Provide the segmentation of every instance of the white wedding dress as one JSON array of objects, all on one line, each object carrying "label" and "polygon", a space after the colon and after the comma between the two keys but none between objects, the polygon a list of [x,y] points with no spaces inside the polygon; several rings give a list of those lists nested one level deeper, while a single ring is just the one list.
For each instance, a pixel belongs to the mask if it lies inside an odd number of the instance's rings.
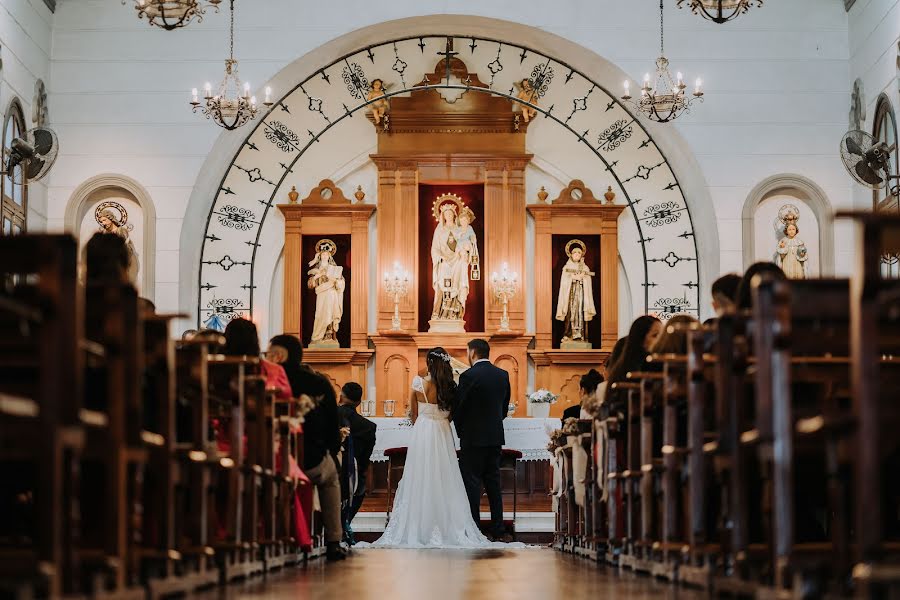
[{"label": "white wedding dress", "polygon": [[[524,547],[523,544],[491,543],[481,532],[472,518],[464,485],[458,464],[456,450],[447,411],[440,410],[437,404],[418,402],[418,418],[413,427],[403,475],[398,487],[388,525],[384,533],[371,547],[378,548],[416,548],[463,549],[505,547]],[[413,381],[412,389],[427,398],[423,378],[416,376]]]}]

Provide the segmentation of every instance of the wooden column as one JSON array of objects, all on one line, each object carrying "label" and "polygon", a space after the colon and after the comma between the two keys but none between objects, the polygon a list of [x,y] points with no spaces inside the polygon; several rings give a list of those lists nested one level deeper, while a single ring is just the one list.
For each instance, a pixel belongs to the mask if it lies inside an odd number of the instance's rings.
[{"label": "wooden column", "polygon": [[551,290],[551,293],[535,293],[535,340],[537,348],[552,348],[552,330],[554,315],[554,308],[552,294],[553,285],[552,278],[552,224],[550,211],[532,211],[535,223],[534,289],[535,290]]},{"label": "wooden column", "polygon": [[369,268],[368,253],[369,249],[368,230],[368,224],[371,213],[354,212],[351,217],[351,254],[357,261],[351,273],[351,289],[362,291],[351,304],[350,310],[351,318],[351,348],[365,348],[368,343],[368,308]]},{"label": "wooden column", "polygon": [[600,240],[601,248],[599,282],[601,287],[600,307],[601,347],[611,350],[618,338],[618,218],[619,212],[614,211],[605,213],[600,226]]},{"label": "wooden column", "polygon": [[286,212],[282,211],[286,216],[285,229],[284,268],[283,313],[283,331],[300,337],[301,331],[301,310],[302,276],[290,276],[287,274],[299,274],[303,272],[301,252],[302,245],[301,220],[299,213],[295,218],[289,218]]},{"label": "wooden column", "polygon": [[396,262],[412,276],[408,295],[400,301],[400,311],[403,330],[416,331],[418,322],[418,311],[417,294],[420,284],[418,277],[418,187],[417,166],[415,162],[386,160],[372,156],[379,170],[378,183],[378,202],[379,216],[377,222],[378,248],[377,268],[378,286],[378,300],[377,331],[390,330],[394,308],[393,299],[379,283],[384,274],[392,271]]},{"label": "wooden column", "polygon": [[484,272],[487,310],[486,315],[486,331],[497,331],[502,313],[502,305],[495,299],[490,283],[491,272],[499,272],[503,263],[507,263],[510,270],[519,274],[519,290],[509,303],[510,331],[525,332],[525,292],[528,288],[525,279],[525,243],[526,223],[524,173],[528,158],[489,161],[485,163],[485,263],[487,267]]}]

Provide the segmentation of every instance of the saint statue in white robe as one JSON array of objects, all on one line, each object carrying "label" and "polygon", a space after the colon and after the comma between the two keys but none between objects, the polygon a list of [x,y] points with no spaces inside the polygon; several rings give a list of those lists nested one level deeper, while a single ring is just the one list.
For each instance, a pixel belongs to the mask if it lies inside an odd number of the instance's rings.
[{"label": "saint statue in white robe", "polygon": [[564,322],[563,345],[573,343],[588,347],[588,324],[596,314],[596,309],[593,297],[592,279],[595,275],[587,266],[584,261],[586,246],[579,240],[572,240],[566,246],[566,252],[569,258],[563,269],[561,276],[556,315],[557,320]]},{"label": "saint statue in white robe", "polygon": [[343,295],[346,283],[343,277],[343,267],[337,265],[334,258],[337,248],[334,242],[326,239],[318,242],[316,246],[317,253],[315,258],[307,266],[312,267],[308,272],[308,288],[316,291],[316,300],[315,317],[310,343],[310,347],[338,347],[337,334],[343,314]]}]

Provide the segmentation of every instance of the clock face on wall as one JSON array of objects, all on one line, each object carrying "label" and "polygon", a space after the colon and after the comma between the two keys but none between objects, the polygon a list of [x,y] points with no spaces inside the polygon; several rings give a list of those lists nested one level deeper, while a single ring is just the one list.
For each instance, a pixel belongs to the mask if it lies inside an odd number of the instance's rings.
[{"label": "clock face on wall", "polygon": [[[664,318],[682,312],[699,315],[699,257],[690,212],[674,172],[648,132],[603,86],[557,58],[512,42],[422,34],[371,45],[315,70],[306,80],[300,81],[247,131],[248,135],[226,172],[209,214],[200,261],[198,311],[201,323],[221,306],[252,313],[254,305],[268,306],[268,289],[278,256],[279,239],[266,239],[266,235],[279,235],[278,228],[264,225],[274,205],[287,200],[292,184],[302,191],[301,178],[316,180],[333,175],[364,148],[372,148],[377,134],[365,115],[372,110],[367,100],[372,80],[381,79],[387,97],[402,97],[423,86],[441,86],[461,94],[488,93],[510,99],[511,115],[524,79],[533,91],[532,105],[538,111],[528,137],[552,131],[555,146],[583,154],[594,163],[588,171],[602,175],[604,188],[588,182],[595,189],[606,189],[607,180],[614,186],[617,201],[628,206],[622,224],[633,240],[620,250],[636,312],[654,312]],[[472,87],[472,80],[430,81],[441,55],[452,52],[487,88]],[[582,188],[571,189],[572,201],[584,201]]]}]

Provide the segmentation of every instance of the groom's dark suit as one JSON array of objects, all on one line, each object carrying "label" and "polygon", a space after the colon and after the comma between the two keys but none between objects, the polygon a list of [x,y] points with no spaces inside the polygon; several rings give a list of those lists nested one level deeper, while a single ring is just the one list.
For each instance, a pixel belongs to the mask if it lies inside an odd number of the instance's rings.
[{"label": "groom's dark suit", "polygon": [[487,493],[490,502],[493,535],[503,534],[503,513],[500,471],[501,448],[505,442],[503,420],[507,416],[511,393],[508,372],[495,366],[487,360],[478,362],[460,376],[456,399],[452,412],[452,417],[460,442],[459,464],[474,520],[480,522],[480,500],[483,486]]}]

